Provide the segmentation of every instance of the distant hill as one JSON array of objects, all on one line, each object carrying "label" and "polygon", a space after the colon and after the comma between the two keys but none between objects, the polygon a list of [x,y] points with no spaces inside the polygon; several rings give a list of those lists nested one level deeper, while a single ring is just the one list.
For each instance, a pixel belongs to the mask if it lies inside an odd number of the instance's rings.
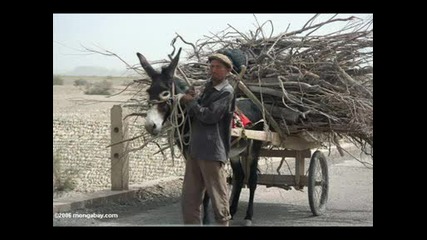
[{"label": "distant hill", "polygon": [[132,73],[130,72],[126,72],[126,69],[122,70],[110,69],[104,67],[94,66],[81,66],[74,68],[74,70],[63,73],[63,75],[76,76],[119,76],[128,75]]}]

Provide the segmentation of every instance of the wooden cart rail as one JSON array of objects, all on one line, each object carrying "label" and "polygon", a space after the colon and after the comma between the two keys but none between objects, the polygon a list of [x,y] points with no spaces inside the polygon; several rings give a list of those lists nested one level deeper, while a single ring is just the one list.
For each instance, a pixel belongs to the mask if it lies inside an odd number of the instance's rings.
[{"label": "wooden cart rail", "polygon": [[232,128],[231,136],[251,139],[263,141],[270,143],[275,146],[286,148],[286,149],[301,150],[316,148],[321,146],[321,135],[317,134],[319,136],[313,136],[313,134],[309,134],[308,132],[304,132],[293,135],[287,136],[285,140],[281,139],[278,133],[269,131],[250,130],[241,128]]}]

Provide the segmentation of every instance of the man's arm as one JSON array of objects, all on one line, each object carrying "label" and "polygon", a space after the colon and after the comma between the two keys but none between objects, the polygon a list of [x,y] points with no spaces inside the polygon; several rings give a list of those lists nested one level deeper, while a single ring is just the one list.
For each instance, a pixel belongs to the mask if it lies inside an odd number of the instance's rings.
[{"label": "man's arm", "polygon": [[218,122],[223,117],[224,113],[228,111],[230,107],[231,102],[233,98],[233,93],[226,91],[221,93],[218,99],[212,102],[209,106],[205,107],[200,106],[195,99],[193,99],[187,103],[186,102],[186,107],[190,114],[198,119],[202,122],[208,124],[213,124]]}]

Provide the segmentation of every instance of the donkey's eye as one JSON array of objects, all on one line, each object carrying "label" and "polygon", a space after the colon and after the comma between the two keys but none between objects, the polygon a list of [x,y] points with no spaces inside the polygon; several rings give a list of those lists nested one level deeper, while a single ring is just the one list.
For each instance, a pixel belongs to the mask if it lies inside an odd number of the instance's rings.
[{"label": "donkey's eye", "polygon": [[163,100],[168,99],[170,96],[170,91],[163,91],[163,92],[159,94],[159,98]]}]

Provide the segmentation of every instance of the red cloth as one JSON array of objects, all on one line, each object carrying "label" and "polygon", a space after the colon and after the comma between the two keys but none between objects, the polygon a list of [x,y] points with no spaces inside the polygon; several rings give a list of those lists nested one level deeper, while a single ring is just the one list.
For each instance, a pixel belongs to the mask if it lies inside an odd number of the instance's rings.
[{"label": "red cloth", "polygon": [[239,111],[240,112],[235,111],[234,114],[232,125],[232,128],[236,128],[236,122],[239,121],[241,122],[243,126],[241,127],[245,128],[247,125],[251,124],[251,123],[250,119],[246,117],[243,113]]}]

